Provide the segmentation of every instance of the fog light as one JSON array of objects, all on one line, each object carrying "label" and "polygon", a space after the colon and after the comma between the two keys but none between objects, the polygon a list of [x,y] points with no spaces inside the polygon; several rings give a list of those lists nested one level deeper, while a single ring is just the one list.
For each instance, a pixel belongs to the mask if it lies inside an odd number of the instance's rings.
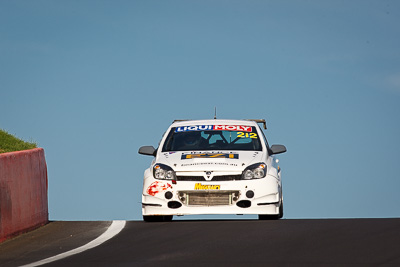
[{"label": "fog light", "polygon": [[251,190],[250,190],[246,192],[246,197],[249,198],[253,198],[254,196],[254,192]]},{"label": "fog light", "polygon": [[180,192],[178,193],[179,199],[180,201],[184,203],[185,203],[186,199],[186,194],[182,192]]},{"label": "fog light", "polygon": [[167,199],[171,199],[173,196],[172,192],[168,191],[165,193],[165,198]]},{"label": "fog light", "polygon": [[234,192],[232,195],[232,199],[233,201],[237,201],[239,198],[239,192]]}]

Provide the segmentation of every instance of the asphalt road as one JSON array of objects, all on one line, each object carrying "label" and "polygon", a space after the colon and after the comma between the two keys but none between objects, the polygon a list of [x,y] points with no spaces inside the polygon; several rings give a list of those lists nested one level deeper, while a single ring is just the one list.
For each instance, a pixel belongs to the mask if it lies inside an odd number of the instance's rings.
[{"label": "asphalt road", "polygon": [[[139,221],[129,221],[118,235],[95,248],[43,266],[179,266],[187,265],[192,266],[344,266],[400,266],[400,218],[392,219],[333,219],[261,221],[251,220],[174,221],[163,223],[146,223]],[[71,247],[74,242],[80,246],[106,229],[111,222],[54,222],[34,232],[39,234],[29,233],[0,245],[0,266],[17,266],[60,253],[60,247]],[[77,223],[81,223],[82,231],[76,231],[75,235],[70,236]],[[38,248],[33,244],[42,244]]]}]

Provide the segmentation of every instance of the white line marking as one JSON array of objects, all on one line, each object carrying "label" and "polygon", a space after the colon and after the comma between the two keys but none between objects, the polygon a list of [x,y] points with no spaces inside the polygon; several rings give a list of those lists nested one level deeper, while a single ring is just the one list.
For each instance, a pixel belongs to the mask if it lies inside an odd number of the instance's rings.
[{"label": "white line marking", "polygon": [[88,243],[87,244],[77,248],[57,255],[52,257],[47,258],[36,262],[21,266],[22,267],[32,267],[41,265],[56,261],[65,258],[82,252],[100,245],[101,244],[110,239],[116,235],[125,227],[126,223],[127,222],[123,220],[121,221],[113,221],[112,223],[106,231],[101,235],[92,241]]}]

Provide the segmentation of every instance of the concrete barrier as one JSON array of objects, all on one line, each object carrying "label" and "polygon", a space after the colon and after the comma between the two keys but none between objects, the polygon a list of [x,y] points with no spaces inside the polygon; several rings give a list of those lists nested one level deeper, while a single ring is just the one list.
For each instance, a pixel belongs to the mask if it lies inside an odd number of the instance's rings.
[{"label": "concrete barrier", "polygon": [[8,238],[33,229],[45,224],[48,222],[48,198],[47,169],[44,152],[42,148],[0,154],[0,243]]}]

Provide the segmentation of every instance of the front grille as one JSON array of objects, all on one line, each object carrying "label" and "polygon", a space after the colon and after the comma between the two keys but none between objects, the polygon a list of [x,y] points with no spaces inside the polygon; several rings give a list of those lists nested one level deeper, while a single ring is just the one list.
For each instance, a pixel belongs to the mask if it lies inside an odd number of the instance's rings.
[{"label": "front grille", "polygon": [[238,196],[238,192],[191,192],[186,194],[186,202],[185,204],[189,206],[212,206],[227,205],[231,205],[232,203],[232,196],[233,194],[237,194]]},{"label": "front grille", "polygon": [[[241,180],[241,175],[216,175],[218,176],[214,176],[211,181],[228,181]],[[206,179],[202,176],[177,176],[177,181],[206,181]]]},{"label": "front grille", "polygon": [[202,176],[177,176],[177,181],[205,181],[205,178]]},{"label": "front grille", "polygon": [[212,181],[226,181],[241,180],[241,175],[221,175],[219,176],[214,176],[212,179]]}]

